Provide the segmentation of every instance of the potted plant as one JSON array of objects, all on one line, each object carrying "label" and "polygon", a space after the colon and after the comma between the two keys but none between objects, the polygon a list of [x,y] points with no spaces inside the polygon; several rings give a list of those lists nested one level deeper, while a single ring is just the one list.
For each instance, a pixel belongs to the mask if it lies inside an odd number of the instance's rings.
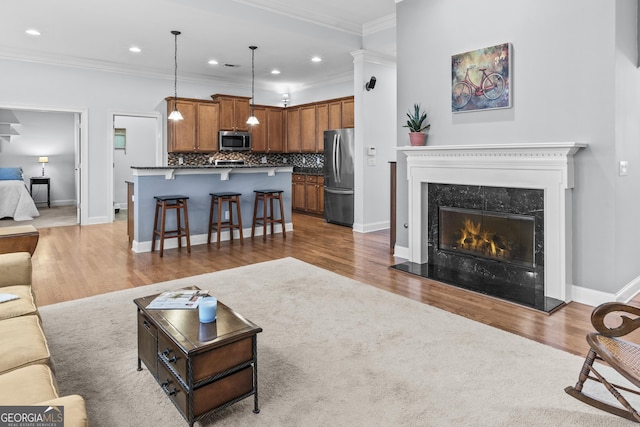
[{"label": "potted plant", "polygon": [[426,133],[424,131],[430,129],[430,124],[426,124],[425,122],[427,118],[427,113],[422,111],[420,104],[414,104],[413,111],[409,110],[407,114],[408,119],[407,124],[402,126],[409,128],[410,132],[409,134],[411,146],[421,146],[425,144]]}]

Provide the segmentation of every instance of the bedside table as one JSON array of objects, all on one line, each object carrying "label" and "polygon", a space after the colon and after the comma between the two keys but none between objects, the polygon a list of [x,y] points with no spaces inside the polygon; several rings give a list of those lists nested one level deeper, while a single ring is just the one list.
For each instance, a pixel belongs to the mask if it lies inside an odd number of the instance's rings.
[{"label": "bedside table", "polygon": [[47,187],[47,207],[50,208],[50,178],[48,177],[31,177],[30,180],[30,192],[33,197],[33,185],[46,185]]}]

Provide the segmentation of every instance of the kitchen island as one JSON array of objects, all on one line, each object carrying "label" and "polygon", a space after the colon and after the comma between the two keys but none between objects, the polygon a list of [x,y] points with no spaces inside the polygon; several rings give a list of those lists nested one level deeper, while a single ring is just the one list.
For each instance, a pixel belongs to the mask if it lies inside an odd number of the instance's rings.
[{"label": "kitchen island", "polygon": [[[188,197],[188,211],[191,245],[206,244],[207,238],[211,193],[220,192],[241,192],[241,208],[243,223],[243,231],[245,238],[250,237],[254,198],[254,190],[263,189],[283,189],[283,196],[286,231],[293,230],[291,219],[291,180],[293,165],[285,165],[188,166],[133,167],[133,232],[132,251],[137,252],[150,252],[154,226],[155,201],[154,196],[167,195],[183,195]],[[167,216],[167,229],[175,228],[175,212],[170,211]],[[177,248],[177,239],[170,239],[165,242],[165,249]],[[222,240],[229,240],[228,232],[223,232],[221,236]],[[262,227],[257,227],[256,235],[262,236]],[[282,233],[281,227],[276,225],[276,233]]]}]

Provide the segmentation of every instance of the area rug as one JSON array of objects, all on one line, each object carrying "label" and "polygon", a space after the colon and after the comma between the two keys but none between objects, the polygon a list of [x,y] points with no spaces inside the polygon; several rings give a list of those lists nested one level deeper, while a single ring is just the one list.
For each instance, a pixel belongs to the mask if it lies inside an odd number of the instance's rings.
[{"label": "area rug", "polygon": [[564,386],[575,384],[582,362],[581,358],[347,278],[289,257],[283,259],[42,307],[41,313],[61,394],[80,394],[85,397],[91,426],[182,426],[187,424],[146,369],[137,372],[136,307],[132,301],[136,298],[191,285],[210,290],[218,299],[264,329],[258,336],[260,414],[253,414],[253,399],[246,399],[197,423],[196,425],[235,426],[595,426],[630,425],[627,421],[594,409],[563,393]]}]

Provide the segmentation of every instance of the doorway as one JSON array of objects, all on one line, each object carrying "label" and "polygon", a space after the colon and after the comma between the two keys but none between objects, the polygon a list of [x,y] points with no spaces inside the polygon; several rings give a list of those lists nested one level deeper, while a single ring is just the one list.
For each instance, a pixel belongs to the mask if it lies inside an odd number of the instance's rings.
[{"label": "doorway", "polygon": [[110,140],[113,146],[111,164],[109,170],[113,171],[110,178],[111,188],[109,205],[113,206],[110,216],[110,222],[127,218],[127,182],[133,182],[133,173],[132,166],[160,166],[164,163],[162,141],[162,123],[160,113],[126,113],[118,112],[112,114],[112,125],[110,129]]},{"label": "doorway", "polygon": [[[86,138],[86,110],[71,110],[47,107],[0,105],[0,109],[13,111],[19,122],[16,126],[18,135],[1,147],[3,153],[0,166],[18,166],[22,168],[27,185],[32,177],[48,177],[48,186],[33,187],[33,197],[42,215],[51,213],[57,218],[56,222],[83,224],[83,214],[86,214],[86,198],[82,197],[86,175],[81,168]],[[48,159],[45,163],[38,163],[39,158]],[[65,216],[74,216],[67,220]]]}]

